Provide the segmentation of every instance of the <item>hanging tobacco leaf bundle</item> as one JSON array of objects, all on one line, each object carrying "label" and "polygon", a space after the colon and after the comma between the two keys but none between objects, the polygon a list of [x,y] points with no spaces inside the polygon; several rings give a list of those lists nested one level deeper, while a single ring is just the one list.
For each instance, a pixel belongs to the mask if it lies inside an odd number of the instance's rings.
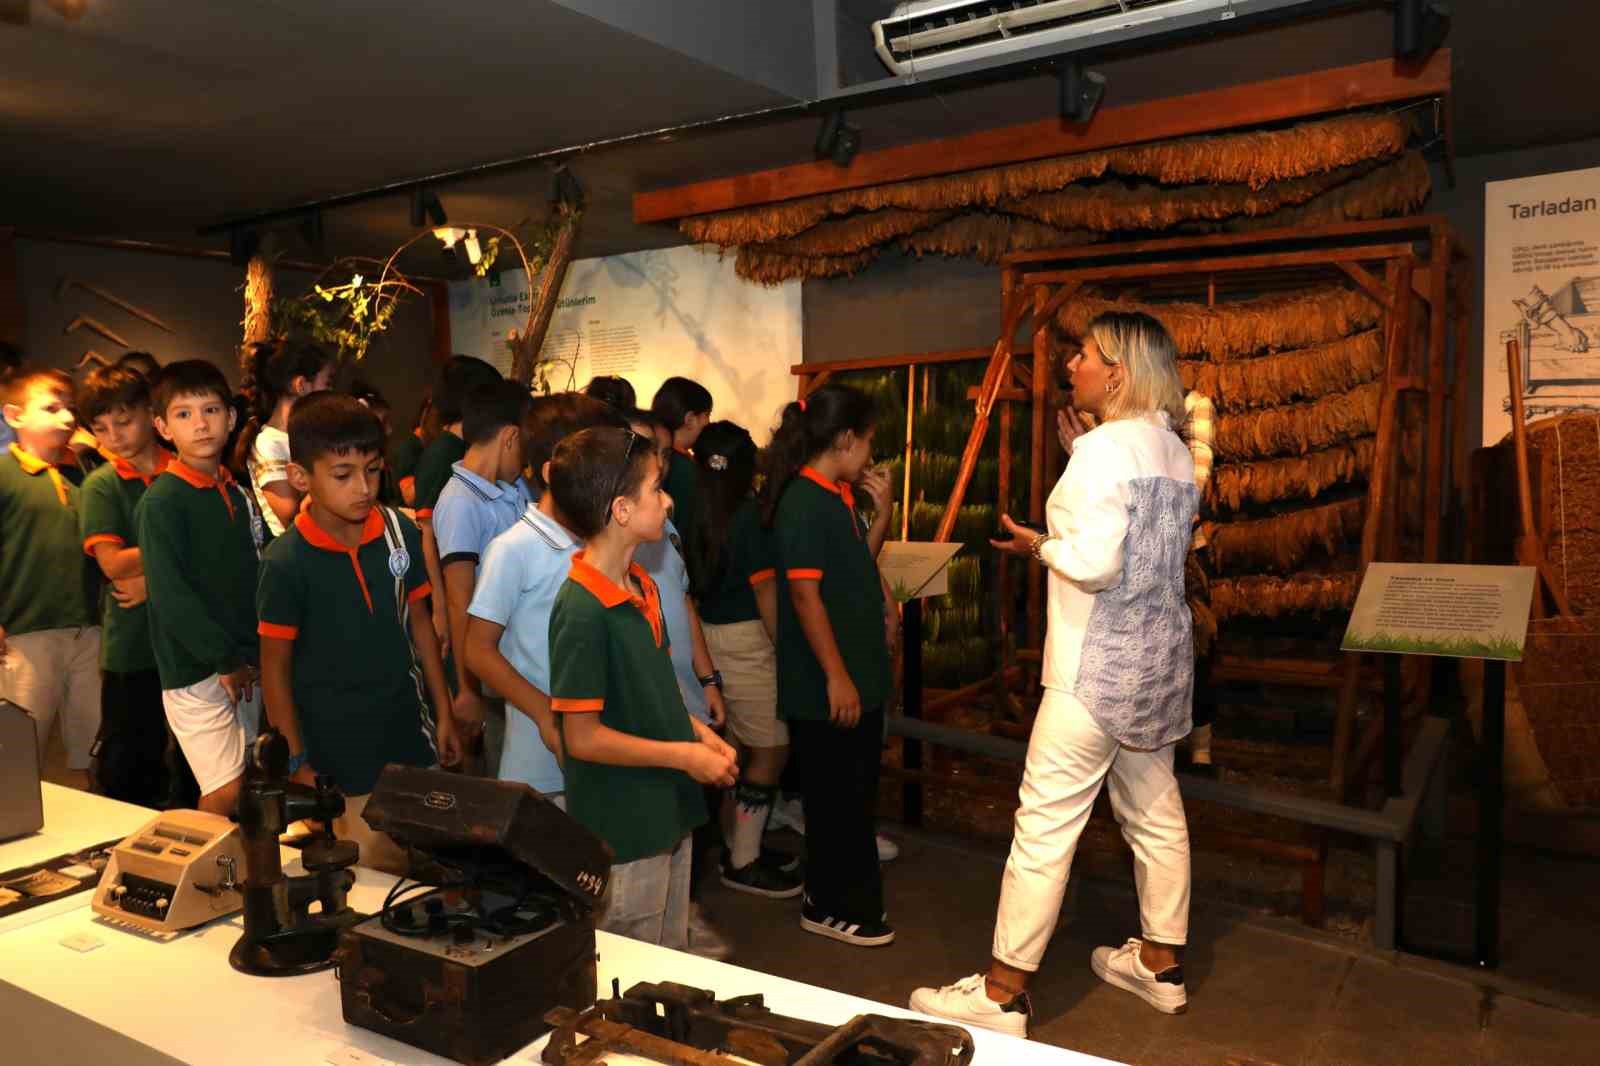
[{"label": "hanging tobacco leaf bundle", "polygon": [[1331,394],[1313,402],[1219,416],[1216,425],[1215,450],[1219,460],[1232,461],[1287,455],[1304,455],[1310,451],[1376,432],[1382,386],[1376,382],[1344,392]]},{"label": "hanging tobacco leaf bundle", "polygon": [[1261,519],[1219,523],[1207,522],[1203,527],[1215,570],[1225,573],[1266,570],[1286,573],[1302,566],[1314,550],[1319,548],[1329,556],[1336,555],[1344,543],[1361,535],[1365,506],[1364,499],[1354,498],[1329,504],[1309,507]]},{"label": "hanging tobacco leaf bundle", "polygon": [[1100,239],[1099,235],[1080,230],[1067,230],[1007,214],[984,211],[963,214],[908,235],[899,242],[902,249],[916,255],[933,253],[954,256],[969,256],[990,264],[998,263],[1004,255],[1015,252],[1083,245]]},{"label": "hanging tobacco leaf bundle", "polygon": [[1327,488],[1370,478],[1375,456],[1375,438],[1368,436],[1296,457],[1247,463],[1223,464],[1215,467],[1207,488],[1208,509],[1237,511],[1246,504],[1259,505],[1294,499],[1313,499]]},{"label": "hanging tobacco leaf bundle", "polygon": [[1247,616],[1270,619],[1297,613],[1322,613],[1347,610],[1354,604],[1360,576],[1352,571],[1326,574],[1300,574],[1284,577],[1258,575],[1214,579],[1209,584],[1210,607],[1218,622],[1223,624],[1234,617]]},{"label": "hanging tobacco leaf bundle", "polygon": [[1224,410],[1283,405],[1346,390],[1376,380],[1383,372],[1384,360],[1380,332],[1376,328],[1320,346],[1220,364],[1199,360],[1180,360],[1179,369],[1185,388],[1211,397],[1218,408]]},{"label": "hanging tobacco leaf bundle", "polygon": [[1143,311],[1160,320],[1172,335],[1181,356],[1221,362],[1270,350],[1296,349],[1333,342],[1376,325],[1381,309],[1375,301],[1355,289],[1330,286],[1209,306],[1202,303],[1135,304],[1090,297],[1074,297],[1057,313],[1057,325],[1067,336],[1082,338],[1092,318],[1105,311]]}]

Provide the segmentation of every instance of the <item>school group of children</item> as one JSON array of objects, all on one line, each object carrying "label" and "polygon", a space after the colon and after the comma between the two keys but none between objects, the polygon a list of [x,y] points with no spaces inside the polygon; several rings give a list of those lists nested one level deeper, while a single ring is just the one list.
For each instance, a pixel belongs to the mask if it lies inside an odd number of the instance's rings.
[{"label": "school group of children", "polygon": [[[331,776],[348,798],[335,832],[361,843],[363,863],[401,872],[405,855],[359,817],[384,764],[437,765],[528,783],[608,842],[616,861],[602,928],[719,957],[728,950],[692,904],[697,870],[722,839],[721,881],[737,890],[776,899],[800,897],[804,929],[863,947],[891,943],[873,825],[897,616],[875,564],[893,507],[888,477],[869,467],[875,408],[860,392],[829,385],[786,407],[764,455],[744,427],[711,420],[711,394],[687,378],[670,378],[643,410],[626,380],[599,377],[583,392],[534,397],[479,360],[456,355],[440,369],[416,429],[390,447],[386,405],[373,389],[330,390],[338,366],[317,348],[260,346],[245,357],[246,403],[210,362],[129,359],[74,382],[61,372],[17,366],[0,383],[8,442],[0,456],[0,694],[34,716],[42,745],[59,713],[69,769],[90,771],[92,788],[133,802],[233,812],[250,743],[266,723],[287,737],[294,780]],[[782,779],[804,802],[804,862],[761,845]]]}]

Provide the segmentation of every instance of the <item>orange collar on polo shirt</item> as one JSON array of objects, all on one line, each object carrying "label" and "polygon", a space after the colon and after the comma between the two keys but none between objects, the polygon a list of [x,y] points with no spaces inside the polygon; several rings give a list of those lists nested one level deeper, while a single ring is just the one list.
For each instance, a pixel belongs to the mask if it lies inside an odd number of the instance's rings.
[{"label": "orange collar on polo shirt", "polygon": [[344,554],[349,558],[369,613],[373,611],[373,602],[358,557],[360,547],[384,536],[384,519],[376,505],[369,513],[363,524],[360,543],[356,548],[349,547],[336,539],[317,523],[308,508],[304,508],[294,519],[295,527],[308,543],[319,549]]},{"label": "orange collar on polo shirt", "polygon": [[687,458],[692,460],[695,458],[689,449],[675,445],[673,447],[674,452]]},{"label": "orange collar on polo shirt", "polygon": [[147,488],[155,477],[167,469],[174,461],[172,454],[157,446],[155,450],[156,455],[155,470],[153,474],[145,474],[125,459],[112,455],[110,460],[118,477],[124,480],[141,480]]},{"label": "orange collar on polo shirt", "polygon": [[178,458],[169,460],[166,470],[175,475],[196,489],[215,489],[222,498],[231,520],[235,512],[233,499],[229,488],[235,481],[230,471],[224,466],[219,466],[215,476],[208,475],[188,465]]},{"label": "orange collar on polo shirt", "polygon": [[569,576],[593,595],[604,607],[611,608],[630,601],[644,616],[649,623],[657,646],[662,645],[664,628],[661,605],[657,586],[642,567],[636,563],[630,563],[629,574],[637,580],[643,592],[642,597],[615,583],[606,575],[586,560],[584,551],[580,551],[573,558]]},{"label": "orange collar on polo shirt", "polygon": [[16,443],[11,443],[9,450],[23,471],[31,476],[35,476],[42,472],[47,473],[62,506],[70,506],[70,496],[65,482],[57,466],[28,452]]},{"label": "orange collar on polo shirt", "polygon": [[847,483],[826,478],[809,465],[800,468],[799,475],[813,482],[829,492],[839,496],[852,513],[856,510],[852,486]]}]

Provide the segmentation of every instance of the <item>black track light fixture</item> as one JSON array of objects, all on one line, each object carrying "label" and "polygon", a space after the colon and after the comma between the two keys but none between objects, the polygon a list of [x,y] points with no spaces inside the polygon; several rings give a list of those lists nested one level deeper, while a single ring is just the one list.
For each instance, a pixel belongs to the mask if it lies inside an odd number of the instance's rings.
[{"label": "black track light fixture", "polygon": [[1442,45],[1449,30],[1451,19],[1451,7],[1440,0],[1395,0],[1394,51],[1397,59],[1412,61],[1424,61]]},{"label": "black track light fixture", "polygon": [[261,248],[261,233],[253,227],[232,228],[229,232],[230,244],[230,262],[237,267],[245,267]]},{"label": "black track light fixture", "polygon": [[1057,70],[1059,94],[1059,113],[1062,120],[1081,125],[1090,121],[1098,108],[1106,90],[1107,80],[1103,74],[1085,70],[1082,63],[1076,59],[1061,63]]},{"label": "black track light fixture", "polygon": [[411,226],[416,230],[428,225],[435,228],[446,226],[448,221],[446,213],[438,196],[432,189],[426,186],[419,186],[412,189],[410,215]]},{"label": "black track light fixture", "polygon": [[845,114],[842,110],[828,113],[824,116],[814,148],[816,159],[831,159],[834,164],[840,167],[848,167],[861,148],[861,131],[846,122]]},{"label": "black track light fixture", "polygon": [[580,210],[585,204],[585,191],[577,178],[566,165],[560,165],[554,171],[552,181],[551,205],[565,205]]}]

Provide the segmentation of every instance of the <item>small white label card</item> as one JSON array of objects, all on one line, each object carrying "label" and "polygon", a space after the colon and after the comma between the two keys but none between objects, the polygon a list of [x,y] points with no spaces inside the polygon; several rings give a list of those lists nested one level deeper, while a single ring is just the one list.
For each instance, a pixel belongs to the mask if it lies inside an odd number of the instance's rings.
[{"label": "small white label card", "polygon": [[1426,655],[1521,661],[1536,577],[1533,567],[1386,563],[1372,563],[1367,569],[1341,646],[1344,651]]}]

